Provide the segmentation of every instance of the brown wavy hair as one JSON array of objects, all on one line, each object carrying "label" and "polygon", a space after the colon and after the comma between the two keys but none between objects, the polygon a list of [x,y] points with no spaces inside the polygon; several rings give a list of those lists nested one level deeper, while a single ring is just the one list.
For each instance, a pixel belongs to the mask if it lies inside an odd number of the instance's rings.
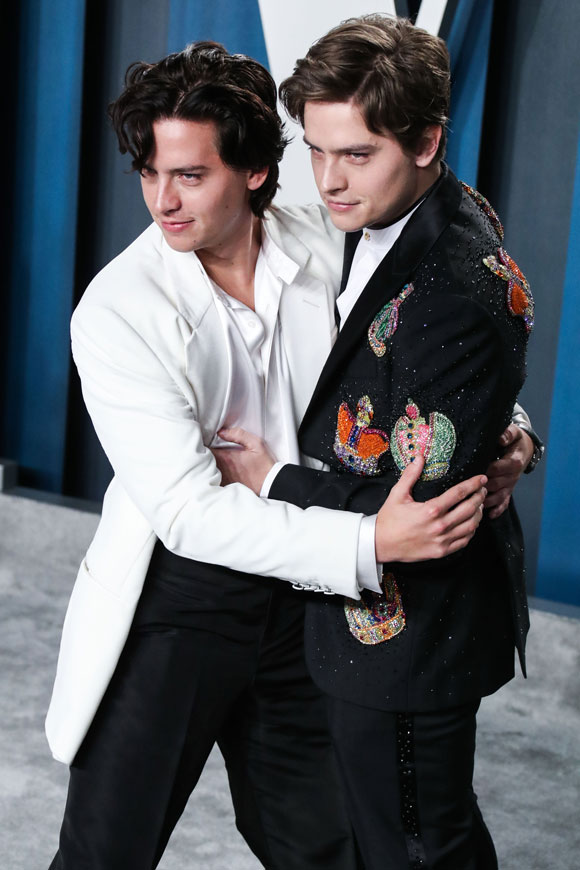
[{"label": "brown wavy hair", "polygon": [[444,156],[450,97],[450,74],[448,49],[442,40],[415,26],[407,19],[374,14],[349,19],[332,29],[312,46],[305,57],[297,61],[292,75],[283,81],[280,87],[280,97],[289,115],[303,125],[305,102],[346,102],[352,100],[359,108],[370,131],[379,134],[390,131],[406,151],[415,152],[419,148],[424,130],[428,125],[441,125],[442,135],[436,158]]},{"label": "brown wavy hair", "polygon": [[173,118],[196,121],[211,121],[216,125],[218,153],[223,162],[233,170],[269,171],[265,182],[256,190],[250,192],[250,205],[255,215],[262,217],[278,189],[279,165],[287,140],[276,106],[276,86],[268,71],[255,60],[240,54],[230,55],[223,46],[214,42],[205,41],[189,44],[182,52],[171,54],[154,65],[137,61],[127,69],[124,92],[109,107],[109,116],[118,138],[120,153],[131,153],[133,170],[142,172],[154,148],[153,122]]}]

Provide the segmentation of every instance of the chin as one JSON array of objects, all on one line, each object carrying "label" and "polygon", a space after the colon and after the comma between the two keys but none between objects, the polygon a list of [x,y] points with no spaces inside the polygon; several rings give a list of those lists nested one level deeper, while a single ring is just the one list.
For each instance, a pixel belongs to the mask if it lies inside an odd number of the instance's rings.
[{"label": "chin", "polygon": [[194,251],[197,246],[190,240],[184,238],[180,238],[169,234],[163,233],[165,241],[170,248],[175,251],[184,253]]},{"label": "chin", "polygon": [[353,232],[361,229],[364,224],[360,225],[360,220],[355,219],[354,215],[340,214],[336,213],[329,210],[329,214],[332,222],[336,228],[344,232]]}]

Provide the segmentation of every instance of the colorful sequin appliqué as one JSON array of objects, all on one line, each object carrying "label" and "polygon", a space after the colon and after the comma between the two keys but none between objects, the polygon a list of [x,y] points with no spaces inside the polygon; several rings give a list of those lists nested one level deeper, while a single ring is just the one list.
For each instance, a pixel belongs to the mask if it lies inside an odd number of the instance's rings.
[{"label": "colorful sequin appliqu\u00e9", "polygon": [[351,411],[346,401],[340,405],[334,446],[334,451],[339,461],[351,470],[361,475],[379,475],[378,463],[379,457],[389,449],[389,442],[388,435],[380,429],[370,428],[370,423],[374,415],[373,405],[367,395],[358,400],[356,418]]},{"label": "colorful sequin appliqu\u00e9", "polygon": [[389,573],[383,576],[383,594],[363,590],[363,598],[359,601],[346,598],[344,608],[350,632],[359,642],[368,645],[374,645],[387,641],[403,631],[406,624],[406,620],[399,589],[394,576]]},{"label": "colorful sequin appliqu\u00e9", "polygon": [[397,329],[399,316],[399,309],[401,305],[414,289],[413,283],[409,283],[404,286],[402,290],[396,298],[388,302],[380,311],[371,324],[368,331],[368,337],[371,348],[377,357],[382,357],[386,351],[386,341],[392,337]]},{"label": "colorful sequin appliqu\u00e9", "polygon": [[406,407],[406,413],[397,420],[391,435],[391,450],[394,461],[401,472],[419,453],[425,457],[425,465],[420,480],[435,480],[447,474],[456,444],[456,432],[450,419],[440,412],[432,412],[429,417],[429,424],[420,414],[419,408],[410,398]]},{"label": "colorful sequin appliqu\u00e9", "polygon": [[504,229],[499,217],[487,199],[479,192],[464,182],[462,180],[460,183],[464,191],[469,194],[478,206],[486,215],[488,217],[499,237],[500,241],[503,241],[504,235]]},{"label": "colorful sequin appliqu\u00e9", "polygon": [[527,280],[515,262],[504,249],[500,247],[497,252],[497,257],[492,254],[483,258],[483,262],[489,269],[508,283],[507,302],[509,310],[512,315],[521,317],[524,321],[527,332],[530,333],[534,324],[534,303],[529,284]]}]

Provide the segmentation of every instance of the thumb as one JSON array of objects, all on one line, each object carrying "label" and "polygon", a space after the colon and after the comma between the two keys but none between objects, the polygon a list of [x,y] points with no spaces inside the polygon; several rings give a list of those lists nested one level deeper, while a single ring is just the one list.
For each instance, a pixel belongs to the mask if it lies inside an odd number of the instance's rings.
[{"label": "thumb", "polygon": [[251,441],[252,435],[240,427],[233,427],[231,428],[223,428],[219,430],[217,434],[224,440],[241,446],[247,448],[251,447]]},{"label": "thumb", "polygon": [[414,486],[419,479],[423,470],[425,462],[424,457],[420,454],[415,456],[413,461],[409,463],[403,472],[396,486],[399,491],[399,494],[402,498],[407,497],[412,498],[412,490]]},{"label": "thumb", "polygon": [[500,437],[499,442],[501,446],[505,447],[512,443],[516,438],[519,432],[518,427],[514,424],[510,424],[504,431]]}]

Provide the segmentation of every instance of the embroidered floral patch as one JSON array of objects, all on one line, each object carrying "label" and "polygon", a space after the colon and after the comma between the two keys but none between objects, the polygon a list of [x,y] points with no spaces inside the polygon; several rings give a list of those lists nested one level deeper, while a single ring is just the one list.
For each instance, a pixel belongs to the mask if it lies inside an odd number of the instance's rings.
[{"label": "embroidered floral patch", "polygon": [[440,412],[432,412],[429,417],[429,424],[420,414],[419,408],[410,398],[406,407],[406,413],[397,420],[391,435],[391,452],[397,467],[402,471],[419,453],[425,457],[425,465],[420,480],[436,480],[447,474],[456,444],[456,432],[450,419]]},{"label": "embroidered floral patch", "polygon": [[529,284],[527,280],[515,262],[501,246],[497,251],[497,256],[492,254],[483,258],[483,262],[489,269],[508,283],[507,296],[508,309],[512,315],[521,317],[524,321],[527,332],[530,333],[534,324],[534,303]]},{"label": "embroidered floral patch", "polygon": [[343,402],[339,407],[337,426],[334,447],[334,452],[342,464],[357,474],[370,476],[379,474],[378,463],[379,457],[389,449],[389,442],[388,435],[380,429],[370,428],[370,423],[374,415],[373,405],[367,395],[358,400],[356,418],[352,413],[347,403]]},{"label": "embroidered floral patch", "polygon": [[463,189],[474,201],[478,206],[486,215],[489,219],[498,235],[500,241],[503,241],[504,235],[504,229],[499,217],[487,199],[479,192],[464,182],[462,180],[460,183]]},{"label": "embroidered floral patch", "polygon": [[383,595],[369,591],[363,591],[361,601],[346,598],[344,608],[346,617],[350,632],[359,642],[369,646],[385,642],[403,631],[406,624],[406,619],[399,589],[394,575],[389,573],[384,575],[382,584],[384,591]]},{"label": "embroidered floral patch", "polygon": [[397,329],[399,316],[399,309],[401,305],[414,289],[413,283],[409,283],[404,286],[402,290],[396,298],[388,302],[379,312],[371,324],[368,331],[368,335],[370,346],[377,357],[382,357],[386,351],[386,341],[392,337]]}]

